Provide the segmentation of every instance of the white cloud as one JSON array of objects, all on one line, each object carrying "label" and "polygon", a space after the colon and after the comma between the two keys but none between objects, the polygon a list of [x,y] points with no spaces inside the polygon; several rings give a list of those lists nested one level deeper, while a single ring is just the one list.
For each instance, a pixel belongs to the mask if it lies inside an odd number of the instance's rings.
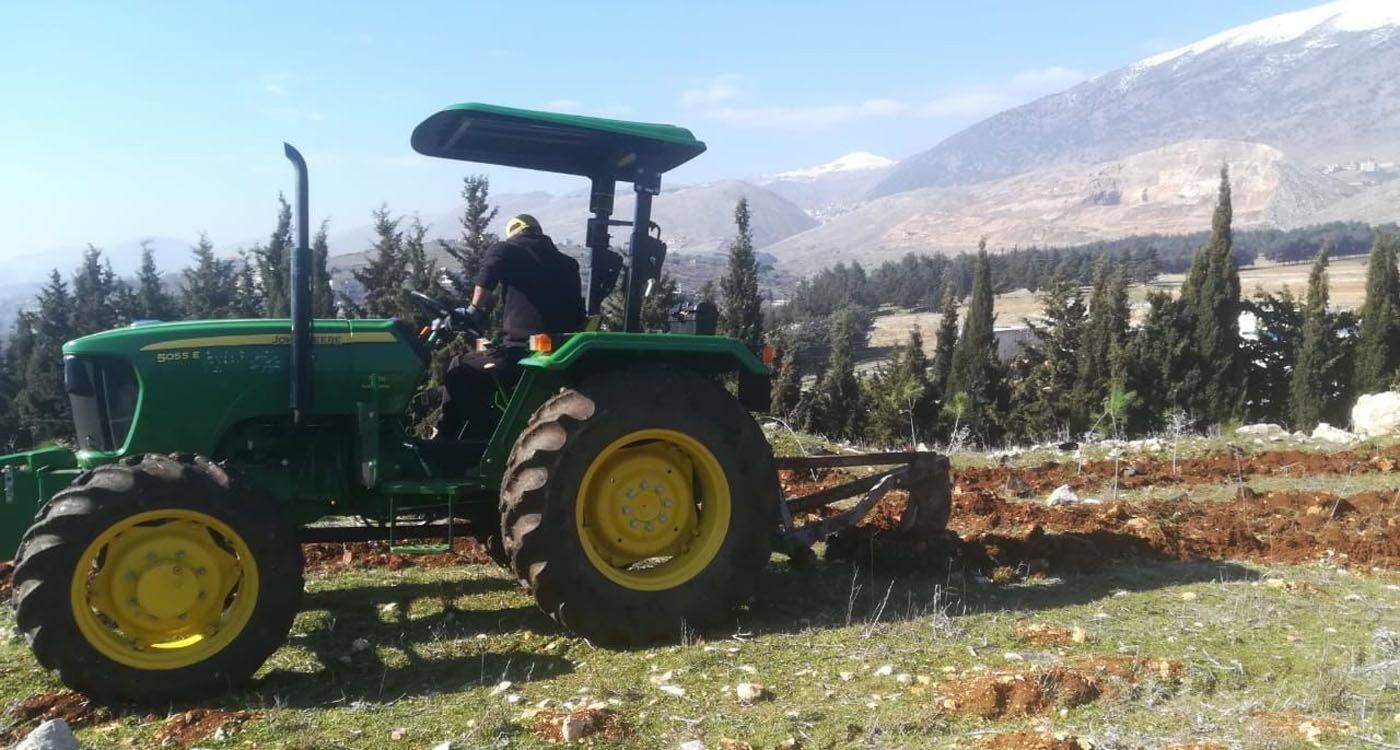
[{"label": "white cloud", "polygon": [[680,103],[687,107],[700,107],[720,105],[737,98],[743,92],[743,78],[736,74],[723,74],[711,78],[683,91],[680,96]]},{"label": "white cloud", "polygon": [[266,94],[277,97],[286,97],[289,93],[288,89],[295,76],[287,72],[278,72],[265,75],[261,83],[261,91]]},{"label": "white cloud", "polygon": [[847,104],[780,106],[720,107],[704,112],[707,117],[738,127],[761,128],[819,128],[857,120],[897,116],[905,112],[907,108],[903,103],[892,99],[870,99],[862,102]]},{"label": "white cloud", "polygon": [[1088,73],[1064,67],[1052,66],[1046,68],[1021,71],[1007,80],[958,88],[927,101],[917,110],[920,116],[928,118],[959,118],[987,116],[1040,97],[1061,91],[1090,78]]}]

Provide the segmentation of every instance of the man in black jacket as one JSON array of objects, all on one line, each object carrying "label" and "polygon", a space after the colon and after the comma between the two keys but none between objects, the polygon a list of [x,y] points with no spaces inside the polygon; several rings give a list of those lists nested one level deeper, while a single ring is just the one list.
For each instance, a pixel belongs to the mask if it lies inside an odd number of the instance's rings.
[{"label": "man in black jacket", "polygon": [[466,309],[466,316],[475,330],[484,331],[498,285],[503,307],[504,345],[491,351],[467,353],[454,358],[446,373],[442,412],[437,437],[449,440],[488,439],[500,415],[494,405],[497,392],[510,393],[520,376],[519,360],[528,355],[529,336],[540,333],[555,334],[579,331],[586,322],[578,262],[558,250],[533,216],[523,214],[513,217],[507,224],[506,239],[491,246],[486,252],[477,275],[470,305]]}]

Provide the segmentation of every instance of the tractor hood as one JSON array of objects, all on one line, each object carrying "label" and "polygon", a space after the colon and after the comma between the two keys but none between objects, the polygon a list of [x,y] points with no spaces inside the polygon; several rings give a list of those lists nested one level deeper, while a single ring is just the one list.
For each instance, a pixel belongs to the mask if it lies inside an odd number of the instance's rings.
[{"label": "tractor hood", "polygon": [[703,153],[707,147],[687,129],[671,125],[635,122],[526,110],[476,103],[455,104],[429,117],[414,130],[410,143],[416,152],[430,156],[612,180],[631,182],[641,169],[656,174],[667,172]]}]

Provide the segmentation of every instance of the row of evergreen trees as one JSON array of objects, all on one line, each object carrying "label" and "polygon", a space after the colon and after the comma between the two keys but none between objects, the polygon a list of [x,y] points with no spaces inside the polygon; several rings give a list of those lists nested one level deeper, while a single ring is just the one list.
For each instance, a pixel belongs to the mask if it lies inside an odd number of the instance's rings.
[{"label": "row of evergreen trees", "polygon": [[[1309,430],[1319,422],[1345,423],[1354,394],[1391,388],[1400,372],[1400,279],[1397,275],[1395,238],[1384,232],[1374,232],[1365,304],[1357,314],[1329,309],[1327,267],[1334,246],[1327,242],[1316,255],[1305,298],[1300,303],[1286,290],[1242,299],[1231,227],[1232,207],[1228,173],[1223,170],[1209,239],[1196,251],[1179,294],[1150,292],[1142,325],[1130,327],[1129,284],[1143,280],[1144,269],[1104,253],[1091,267],[1086,300],[1080,270],[1066,263],[1041,287],[1042,319],[1029,324],[1029,340],[1007,365],[998,355],[993,310],[996,259],[982,247],[973,258],[965,317],[959,327],[960,276],[955,259],[941,261],[943,283],[935,294],[943,311],[931,362],[924,354],[922,334],[917,328],[889,360],[864,377],[855,372],[855,351],[872,299],[860,268],[845,267],[808,281],[794,300],[807,309],[780,308],[773,317],[780,354],[774,394],[775,411],[807,429],[837,437],[891,446],[923,441],[955,442],[971,438],[990,444],[1079,437],[1088,431],[1119,435],[1155,432],[1174,420],[1202,427],[1240,420],[1278,422]],[[814,322],[830,326],[826,359],[811,389],[802,390],[802,330]],[[1254,336],[1242,336],[1239,323],[1245,311],[1258,322]],[[934,261],[904,259],[899,266],[935,268]]]}]

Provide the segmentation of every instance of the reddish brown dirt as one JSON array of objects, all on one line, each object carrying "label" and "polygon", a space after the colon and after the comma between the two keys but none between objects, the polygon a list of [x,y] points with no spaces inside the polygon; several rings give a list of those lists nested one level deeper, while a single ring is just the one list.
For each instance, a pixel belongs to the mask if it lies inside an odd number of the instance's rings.
[{"label": "reddish brown dirt", "polygon": [[8,601],[12,592],[12,586],[11,582],[14,565],[12,561],[4,561],[0,563],[0,602]]},{"label": "reddish brown dirt", "polygon": [[1082,628],[1068,629],[1051,626],[1041,623],[1018,623],[1013,627],[1019,638],[1036,645],[1069,647],[1086,643],[1087,635]]},{"label": "reddish brown dirt", "polygon": [[569,712],[561,710],[549,710],[537,715],[531,731],[538,739],[557,744],[563,744],[565,740],[563,734],[565,722],[570,720],[580,722],[582,726],[579,739],[599,738],[612,742],[618,742],[632,738],[636,731],[629,725],[613,710],[604,708],[582,707]]},{"label": "reddish brown dirt", "polygon": [[1395,472],[1400,466],[1400,446],[1392,446],[1385,449],[1320,453],[1291,450],[1265,451],[1235,457],[1232,453],[1178,459],[1175,472],[1169,455],[1137,456],[1117,462],[1109,461],[1087,462],[1081,467],[1071,462],[1050,462],[1029,467],[991,467],[958,469],[955,473],[955,483],[967,492],[986,491],[1024,496],[1024,488],[1041,497],[1062,485],[1069,485],[1077,490],[1100,486],[1111,481],[1116,469],[1120,475],[1119,488],[1126,489],[1172,485],[1211,484],[1257,476],[1295,477]]},{"label": "reddish brown dirt", "polygon": [[1174,743],[1163,747],[1163,750],[1229,750],[1229,746],[1222,742],[1213,740],[1199,740],[1180,743]]},{"label": "reddish brown dirt", "polygon": [[464,537],[455,539],[452,552],[438,555],[400,555],[389,552],[389,545],[384,542],[303,544],[306,569],[310,571],[321,571],[354,568],[375,568],[382,567],[394,570],[411,567],[436,568],[467,564],[491,564],[491,558],[485,547],[474,538]]},{"label": "reddish brown dirt", "polygon": [[221,728],[226,735],[232,735],[246,722],[261,717],[250,711],[229,711],[213,709],[194,709],[173,716],[167,719],[158,733],[156,739],[162,746],[172,744],[182,747],[189,747],[195,743],[214,736]]},{"label": "reddish brown dirt", "polygon": [[81,694],[66,690],[32,696],[10,707],[5,715],[14,723],[8,730],[0,729],[0,745],[7,746],[21,738],[43,721],[62,718],[73,729],[105,723],[118,717],[110,708],[97,705]]},{"label": "reddish brown dirt", "polygon": [[974,747],[980,750],[1091,750],[1095,746],[1087,740],[1065,734],[1053,734],[1034,731],[1019,731],[982,737],[976,740]]},{"label": "reddish brown dirt", "polygon": [[1153,659],[1136,660],[1124,657],[1089,657],[1063,664],[1030,667],[1025,669],[967,673],[945,679],[939,689],[939,708],[952,713],[975,716],[988,720],[1038,716],[1056,708],[1071,708],[1092,702],[1101,697],[1117,695],[1120,684],[1133,684],[1146,677],[1169,683],[1180,682],[1182,665],[1167,660]]}]

